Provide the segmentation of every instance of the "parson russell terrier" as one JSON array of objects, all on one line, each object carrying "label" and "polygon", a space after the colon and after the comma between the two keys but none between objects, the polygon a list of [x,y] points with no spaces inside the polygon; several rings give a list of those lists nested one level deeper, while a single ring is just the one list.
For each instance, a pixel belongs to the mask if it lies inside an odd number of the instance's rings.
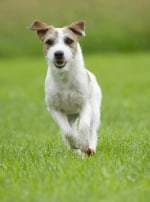
[{"label": "parson russell terrier", "polygon": [[85,36],[85,22],[81,21],[75,22],[70,25],[66,26],[62,28],[57,28],[37,20],[32,23],[32,25],[27,28],[37,32],[39,38],[43,45],[45,55],[48,62],[48,69],[45,84],[45,97],[48,110],[51,114],[54,120],[56,121],[60,128],[65,141],[68,145],[71,148],[81,155],[85,153],[89,155],[96,153],[97,139],[97,131],[99,127],[100,123],[100,109],[102,94],[99,86],[94,75],[85,68],[85,66],[82,53],[81,48],[78,42],[81,36]]}]

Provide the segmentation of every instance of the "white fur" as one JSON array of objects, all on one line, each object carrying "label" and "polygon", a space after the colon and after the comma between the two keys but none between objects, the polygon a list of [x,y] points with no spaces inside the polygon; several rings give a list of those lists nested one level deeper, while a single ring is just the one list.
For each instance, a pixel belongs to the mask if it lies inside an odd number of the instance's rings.
[{"label": "white fur", "polygon": [[[62,28],[57,28],[58,36],[56,44],[48,50],[46,57],[48,62],[48,69],[45,84],[45,90],[46,102],[48,109],[52,116],[59,126],[62,132],[64,138],[68,145],[78,153],[85,152],[90,149],[96,152],[97,140],[97,131],[99,127],[100,123],[100,113],[101,95],[101,91],[99,86],[94,75],[87,70],[86,69],[84,63],[81,49],[79,44],[77,41],[77,49],[75,54],[73,54],[71,48],[64,43],[64,34]],[[67,61],[66,66],[60,69],[55,67],[54,62],[54,53],[59,50],[63,50],[65,59]]]}]

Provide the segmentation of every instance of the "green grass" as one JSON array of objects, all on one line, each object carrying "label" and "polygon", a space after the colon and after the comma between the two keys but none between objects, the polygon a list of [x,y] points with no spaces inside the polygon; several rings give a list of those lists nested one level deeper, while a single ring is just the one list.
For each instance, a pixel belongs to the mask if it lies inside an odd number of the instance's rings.
[{"label": "green grass", "polygon": [[0,159],[0,201],[3,202],[62,202],[130,202],[146,202],[150,201],[150,141],[149,134],[150,128],[149,123],[150,95],[149,91],[150,83],[150,54],[138,53],[140,54],[112,54],[90,55],[86,55],[86,63],[90,70],[95,73],[103,91],[102,118],[102,125],[99,134],[99,141],[96,156],[81,158],[77,156],[71,151],[67,150],[61,138],[59,130],[57,126],[52,120],[47,111],[44,101],[44,80],[46,72],[46,63],[43,58],[29,58],[9,59],[0,61]]}]

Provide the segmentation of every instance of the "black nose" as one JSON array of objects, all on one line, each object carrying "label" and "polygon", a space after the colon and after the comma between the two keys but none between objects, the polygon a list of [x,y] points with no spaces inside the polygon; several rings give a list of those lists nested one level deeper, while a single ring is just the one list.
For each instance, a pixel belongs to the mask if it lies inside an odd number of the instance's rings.
[{"label": "black nose", "polygon": [[64,54],[64,52],[62,51],[56,51],[55,54],[54,54],[57,59],[59,59],[63,58]]}]

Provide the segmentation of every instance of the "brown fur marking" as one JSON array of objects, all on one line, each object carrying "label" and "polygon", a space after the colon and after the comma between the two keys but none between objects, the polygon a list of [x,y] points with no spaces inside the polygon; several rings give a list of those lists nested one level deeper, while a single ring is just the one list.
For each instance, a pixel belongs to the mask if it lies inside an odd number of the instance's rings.
[{"label": "brown fur marking", "polygon": [[97,152],[95,152],[94,149],[89,148],[84,152],[89,156],[93,155]]}]

